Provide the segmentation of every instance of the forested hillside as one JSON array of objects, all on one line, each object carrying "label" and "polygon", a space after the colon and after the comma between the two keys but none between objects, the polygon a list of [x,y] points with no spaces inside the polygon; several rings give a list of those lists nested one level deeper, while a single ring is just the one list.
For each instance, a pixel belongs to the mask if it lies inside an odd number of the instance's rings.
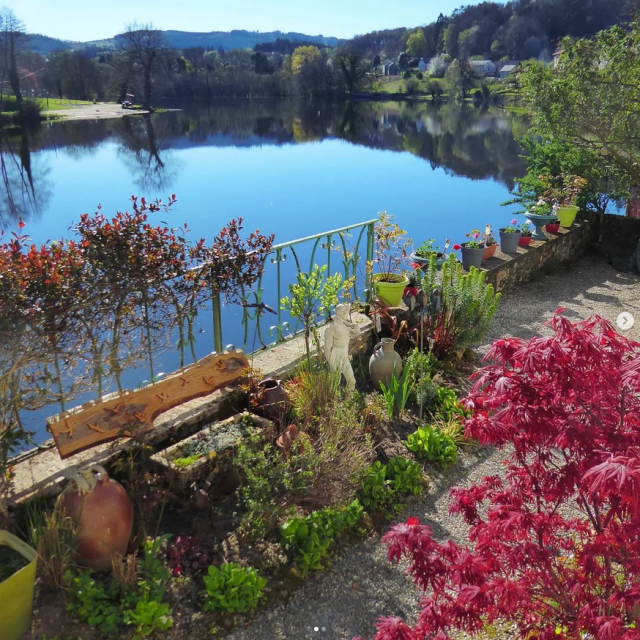
[{"label": "forested hillside", "polygon": [[488,2],[466,6],[455,11],[448,17],[441,14],[437,20],[424,27],[384,30],[354,37],[349,44],[367,58],[378,56],[393,58],[406,51],[413,57],[430,58],[439,53],[449,54],[452,58],[477,56],[495,60],[505,58],[521,60],[536,57],[550,57],[557,42],[564,36],[578,38],[592,35],[615,24],[629,20],[640,10],[640,0],[516,0],[508,3]]}]

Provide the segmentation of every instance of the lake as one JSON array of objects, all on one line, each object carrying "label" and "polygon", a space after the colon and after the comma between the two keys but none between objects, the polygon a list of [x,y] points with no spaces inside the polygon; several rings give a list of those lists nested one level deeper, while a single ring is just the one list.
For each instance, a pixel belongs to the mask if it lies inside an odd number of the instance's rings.
[{"label": "lake", "polygon": [[[5,134],[1,157],[4,182],[0,187],[0,226],[7,231],[15,230],[19,219],[26,223],[24,231],[37,243],[70,235],[69,229],[82,213],[94,211],[99,203],[105,215],[127,208],[132,194],[155,200],[175,193],[178,201],[169,214],[156,214],[171,225],[188,224],[192,238],[210,238],[231,218],[243,216],[246,229],[275,234],[278,243],[376,218],[379,211],[391,212],[417,244],[432,237],[441,247],[447,237],[461,243],[466,232],[490,224],[497,230],[513,217],[501,203],[507,200],[515,179],[525,172],[516,138],[527,130],[527,120],[504,110],[411,102],[313,103],[279,100],[231,100],[209,104],[168,105],[182,110],[114,120],[48,123],[22,135]],[[224,342],[245,346],[237,309],[224,309]],[[39,440],[45,439],[43,418],[54,411],[45,409],[27,417]],[[198,358],[211,350],[210,318],[202,317],[200,329],[207,339],[199,342]],[[145,370],[130,372],[126,381],[130,387],[143,381]],[[169,354],[162,357],[162,371],[176,369],[175,357]],[[277,307],[274,295],[266,301]]]}]

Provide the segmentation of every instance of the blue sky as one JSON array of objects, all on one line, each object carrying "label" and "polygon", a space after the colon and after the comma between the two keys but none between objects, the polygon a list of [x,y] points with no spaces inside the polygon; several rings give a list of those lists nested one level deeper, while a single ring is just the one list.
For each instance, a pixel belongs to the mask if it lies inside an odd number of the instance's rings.
[{"label": "blue sky", "polygon": [[439,13],[450,14],[458,5],[475,3],[458,0],[345,0],[183,0],[179,2],[172,0],[4,0],[3,4],[11,8],[25,24],[28,32],[39,33],[63,39],[86,41],[109,37],[124,30],[124,25],[136,21],[142,23],[152,22],[158,28],[191,31],[227,31],[231,29],[296,31],[312,35],[320,34],[344,38],[378,29],[426,24],[436,19]]}]

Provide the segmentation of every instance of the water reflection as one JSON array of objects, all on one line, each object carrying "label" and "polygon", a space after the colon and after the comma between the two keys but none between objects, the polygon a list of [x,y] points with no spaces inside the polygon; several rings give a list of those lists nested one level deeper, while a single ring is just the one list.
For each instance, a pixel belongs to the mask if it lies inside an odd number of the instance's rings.
[{"label": "water reflection", "polygon": [[376,149],[410,153],[427,161],[433,169],[442,167],[451,174],[478,180],[495,180],[512,189],[516,178],[524,172],[516,137],[526,130],[526,120],[504,110],[413,102],[385,102],[307,103],[284,100],[229,100],[205,104],[192,102],[178,106],[180,110],[157,113],[150,117],[131,117],[113,120],[66,122],[44,125],[34,130],[2,135],[0,139],[0,169],[3,175],[0,190],[0,225],[10,228],[18,218],[25,220],[45,211],[52,186],[47,181],[48,167],[32,162],[34,152],[50,149],[62,150],[70,157],[79,158],[92,154],[106,141],[116,141],[120,155],[142,192],[167,192],[172,189],[182,169],[181,161],[173,151],[195,147],[249,147],[271,145],[303,144],[333,138],[341,139],[355,145]]}]

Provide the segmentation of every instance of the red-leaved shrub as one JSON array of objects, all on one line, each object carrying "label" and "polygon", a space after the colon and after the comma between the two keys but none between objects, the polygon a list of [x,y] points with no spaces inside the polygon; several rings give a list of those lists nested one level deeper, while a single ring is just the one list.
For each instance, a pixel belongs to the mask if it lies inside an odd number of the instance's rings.
[{"label": "red-leaved shrub", "polygon": [[406,558],[415,583],[426,592],[418,619],[412,628],[397,618],[379,619],[375,640],[447,640],[454,629],[475,633],[499,620],[516,624],[520,637],[529,640],[634,640],[640,638],[640,383],[640,345],[620,336],[609,323],[598,317],[576,324],[557,314],[550,321],[555,335],[525,341],[509,338],[496,341],[486,357],[490,364],[479,373],[466,402],[474,414],[466,423],[466,434],[482,443],[503,448],[508,455],[505,477],[489,476],[476,485],[452,490],[450,512],[461,515],[470,526],[469,546],[434,541],[429,528],[414,518],[393,527],[384,537],[390,560]]}]

